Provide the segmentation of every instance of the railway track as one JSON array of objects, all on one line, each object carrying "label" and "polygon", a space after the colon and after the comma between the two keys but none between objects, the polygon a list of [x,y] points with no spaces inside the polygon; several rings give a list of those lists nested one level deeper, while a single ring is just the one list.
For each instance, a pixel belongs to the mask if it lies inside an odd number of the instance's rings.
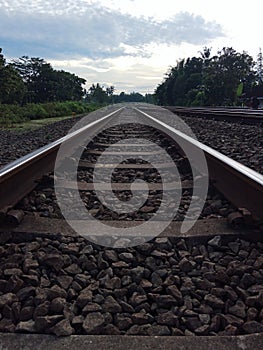
[{"label": "railway track", "polygon": [[177,113],[178,115],[193,116],[206,117],[210,117],[214,119],[222,120],[237,121],[241,121],[247,123],[252,123],[254,124],[263,122],[263,110],[255,110],[247,108],[239,108],[207,107],[206,108],[202,107],[190,107],[170,106],[166,106],[167,109],[174,113]]},{"label": "railway track", "polygon": [[[212,345],[215,334],[222,336],[215,348],[223,347],[226,341],[231,342],[231,348],[240,349],[250,343],[255,350],[262,339],[263,325],[262,257],[263,249],[260,227],[262,220],[262,176],[215,151],[168,125],[159,117],[163,110],[142,106],[115,108],[70,135],[0,170],[1,193],[0,204],[3,220],[0,231],[2,271],[0,303],[3,317],[0,321],[0,331],[22,333],[49,333],[59,335],[87,335],[103,348],[116,345],[122,335],[144,336],[140,342],[146,348],[156,335],[157,347],[174,348],[169,339],[179,336],[204,336]],[[24,335],[17,334],[14,340],[22,346]],[[69,341],[76,345],[79,341],[71,336]],[[193,350],[200,345],[198,340],[194,340]],[[208,191],[207,198],[201,198],[204,189]],[[44,337],[45,347],[51,338]],[[88,220],[83,208],[89,212]],[[56,340],[58,346],[64,341]],[[174,162],[179,172],[174,170]],[[7,334],[3,341],[8,342]],[[55,173],[50,175],[55,166]]]}]

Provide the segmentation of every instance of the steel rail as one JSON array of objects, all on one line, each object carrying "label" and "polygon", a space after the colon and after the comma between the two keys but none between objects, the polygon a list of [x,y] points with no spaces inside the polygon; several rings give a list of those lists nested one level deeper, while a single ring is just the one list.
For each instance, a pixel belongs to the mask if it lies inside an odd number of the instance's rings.
[{"label": "steel rail", "polygon": [[88,131],[94,131],[94,129],[98,129],[112,117],[120,112],[124,107],[118,109],[97,120],[92,122],[73,132],[51,143],[16,160],[0,169],[0,211],[3,215],[11,208],[37,185],[36,181],[44,175],[54,170],[57,153],[61,144],[68,142],[70,148],[72,145],[70,141]]},{"label": "steel rail", "polygon": [[[166,134],[175,135],[192,147],[202,150],[206,157],[208,165],[210,179],[212,179],[216,187],[237,207],[245,207],[257,217],[263,220],[263,198],[262,194],[263,188],[263,176],[249,168],[235,161],[213,149],[188,136],[137,108],[133,108],[149,119],[155,124],[157,128],[163,130]],[[36,180],[41,177],[46,173],[51,172],[54,168],[57,152],[62,143],[69,141],[69,147],[73,146],[70,142],[75,137],[97,127],[101,126],[103,122],[108,122],[109,118],[117,115],[125,107],[122,107],[76,131],[15,161],[0,169],[0,211],[5,213],[36,186]]]},{"label": "steel rail", "polygon": [[185,115],[202,116],[208,116],[220,119],[229,120],[238,120],[256,122],[263,122],[263,110],[254,110],[247,108],[222,108],[206,107],[208,108],[200,107],[193,107],[171,106],[166,106],[164,107],[174,113]]},{"label": "steel rail", "polygon": [[209,176],[215,186],[229,201],[239,208],[245,208],[249,210],[255,218],[263,220],[263,176],[255,171],[209,147],[192,138],[150,115],[137,108],[134,108],[139,112],[154,123],[160,129],[169,135],[175,135],[189,146],[197,149],[201,149],[204,153],[208,164]]}]

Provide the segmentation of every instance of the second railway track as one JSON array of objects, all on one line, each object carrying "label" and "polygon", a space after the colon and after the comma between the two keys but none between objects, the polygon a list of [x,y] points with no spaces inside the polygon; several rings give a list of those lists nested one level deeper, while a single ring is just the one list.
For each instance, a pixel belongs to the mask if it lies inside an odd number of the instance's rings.
[{"label": "second railway track", "polygon": [[263,122],[263,109],[254,110],[256,109],[244,108],[210,107],[190,107],[170,106],[165,107],[171,111],[180,115],[184,115],[204,117],[209,117],[220,120],[241,121],[247,123],[252,123],[254,124]]},{"label": "second railway track", "polygon": [[[48,173],[53,169],[59,147],[66,138],[42,149],[40,156],[32,155],[1,169],[1,207],[3,220],[0,236],[2,242],[1,253],[0,307],[1,311],[0,330],[4,332],[29,333],[43,333],[61,335],[127,335],[151,337],[156,336],[205,336],[212,339],[215,335],[236,336],[237,342],[233,338],[232,348],[237,349],[248,341],[245,335],[263,332],[263,291],[261,286],[263,281],[263,248],[260,227],[262,220],[262,176],[195,141],[191,144],[194,149],[201,146],[207,161],[210,178],[208,193],[200,218],[188,232],[181,232],[181,225],[185,218],[194,220],[201,204],[200,198],[195,198],[195,205],[190,206],[195,186],[200,186],[202,174],[193,172],[185,154],[174,142],[174,129],[157,118],[159,110],[143,106],[128,107],[111,112],[79,131],[74,131],[78,138],[91,130],[97,135],[83,150],[81,159],[78,163],[77,188],[69,171],[58,169],[55,180],[58,185],[61,175],[61,194],[66,200],[65,209],[70,220],[78,222],[80,227],[84,225],[91,242],[76,233],[65,221],[57,202],[54,186],[54,176]],[[85,207],[95,219],[118,231],[126,228],[137,227],[154,216],[162,201],[163,186],[160,171],[167,176],[170,194],[165,199],[161,220],[152,223],[157,226],[167,219],[165,209],[176,206],[175,197],[180,194],[180,205],[175,217],[162,231],[160,237],[156,238],[142,234],[132,238],[123,236],[100,238],[100,232],[94,232],[93,222],[87,223],[69,199],[78,191]],[[132,198],[136,204],[136,193],[145,189],[141,182],[131,185],[136,179],[148,182],[149,189],[148,198],[137,211],[118,211],[119,202],[128,203]],[[152,147],[152,142],[167,152],[179,170],[180,176],[176,181],[171,180],[169,171],[171,163],[163,161],[160,150]],[[100,156],[106,153],[109,145],[113,145],[107,155],[107,162],[100,164],[101,171],[93,183],[94,170]],[[116,201],[115,212],[99,201],[95,190],[99,190],[112,204]],[[177,137],[182,148],[188,149],[190,138],[178,132]],[[111,188],[105,185],[105,177],[111,169]],[[146,160],[148,155],[153,157],[159,171]],[[73,154],[68,160],[69,168],[77,161]],[[74,143],[69,138],[64,149],[70,149]],[[140,120],[148,120],[150,125],[140,124]],[[99,132],[100,123],[104,124],[105,131]],[[118,120],[107,126],[107,122],[114,118]],[[118,162],[120,154],[126,158],[122,162]],[[12,225],[12,221],[21,222],[18,226]]]}]

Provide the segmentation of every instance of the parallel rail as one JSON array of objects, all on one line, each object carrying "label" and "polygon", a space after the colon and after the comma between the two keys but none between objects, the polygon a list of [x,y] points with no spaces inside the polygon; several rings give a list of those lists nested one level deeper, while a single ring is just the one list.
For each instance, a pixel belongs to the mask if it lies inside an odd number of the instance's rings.
[{"label": "parallel rail", "polygon": [[[148,348],[157,349],[161,348],[170,349],[180,348],[185,349],[190,347],[197,350],[203,348],[215,349],[219,350],[229,348],[234,350],[249,349],[261,349],[262,339],[262,333],[248,335],[211,337],[211,336],[188,337],[166,336],[130,336],[88,335],[82,336],[74,335],[63,339],[44,334],[0,334],[0,342],[6,348],[28,348],[33,348],[37,343],[40,350],[49,347],[65,348],[93,349],[94,345],[101,349],[123,349],[124,345],[129,349]],[[238,207],[245,207],[259,218],[263,220],[263,176],[193,139],[138,108],[135,109],[144,119],[149,120],[151,124],[174,139],[180,140],[179,145],[184,144],[186,148],[200,149],[204,152],[208,165],[210,178],[216,187]],[[74,140],[87,133],[99,130],[113,118],[115,118],[122,109],[118,109],[109,114],[63,138],[56,141],[0,169],[0,210],[6,212],[34,187],[37,179],[46,173],[53,170],[58,150],[61,144],[66,141],[67,145],[70,149],[74,144]],[[52,228],[48,229],[49,235],[51,231],[56,235],[56,228],[52,220],[48,221]],[[61,233],[60,223],[57,227],[57,232]],[[41,218],[43,222],[48,220]],[[34,222],[34,232],[36,225]],[[125,164],[121,165],[125,168]]]},{"label": "parallel rail", "polygon": [[61,144],[66,142],[69,148],[75,146],[71,141],[80,136],[88,132],[92,132],[98,129],[108,121],[108,119],[118,114],[123,108],[120,108],[93,122],[71,133],[66,136],[24,156],[0,169],[0,211],[3,215],[11,208],[37,185],[36,181],[46,174],[53,171],[54,169],[57,153]]},{"label": "parallel rail", "polygon": [[170,106],[166,106],[164,107],[174,113],[176,113],[181,115],[200,116],[212,117],[216,119],[222,120],[234,120],[249,121],[255,123],[259,123],[263,122],[263,110],[255,110],[247,108],[223,108],[205,107],[207,108],[201,107],[192,107]]},{"label": "parallel rail", "polygon": [[[169,135],[180,139],[185,145],[185,147],[191,147],[194,149],[200,149],[204,152],[207,162],[209,171],[209,175],[214,184],[224,196],[236,206],[248,209],[257,219],[263,220],[263,176],[249,168],[227,157],[207,146],[195,140],[166,124],[137,108],[134,108],[159,129]],[[72,147],[74,138],[86,133],[99,129],[109,121],[109,118],[114,118],[124,108],[120,108],[92,123],[38,150],[27,155],[8,165],[0,170],[0,212],[5,213],[36,186],[36,180],[45,174],[53,170],[58,150],[62,142],[67,141],[68,147]]]},{"label": "parallel rail", "polygon": [[173,128],[144,112],[138,109],[138,111],[155,123],[158,128],[172,136],[176,135],[177,138],[186,145],[185,148],[190,147],[194,149],[201,149],[204,153],[207,161],[209,173],[209,177],[213,182],[214,186],[232,203],[239,208],[247,208],[258,220],[263,220],[263,176],[255,171],[209,147]]}]

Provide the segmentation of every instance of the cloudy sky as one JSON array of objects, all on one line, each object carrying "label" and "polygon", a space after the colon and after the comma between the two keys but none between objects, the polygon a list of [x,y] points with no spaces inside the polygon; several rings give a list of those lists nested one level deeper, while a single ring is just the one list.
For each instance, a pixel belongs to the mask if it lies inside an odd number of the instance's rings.
[{"label": "cloudy sky", "polygon": [[176,65],[177,60],[186,57],[198,55],[204,46],[212,47],[214,53],[226,46],[231,46],[238,51],[246,51],[255,58],[263,44],[261,24],[262,20],[261,1],[254,0],[247,4],[233,0],[210,1],[206,0],[97,0],[0,0],[0,42],[4,55],[8,60],[25,55],[32,57],[40,57],[51,63],[54,68],[72,72],[87,80],[87,87],[98,82],[105,86],[114,85],[117,93],[136,91],[143,93],[151,93],[162,80],[169,67]]}]

